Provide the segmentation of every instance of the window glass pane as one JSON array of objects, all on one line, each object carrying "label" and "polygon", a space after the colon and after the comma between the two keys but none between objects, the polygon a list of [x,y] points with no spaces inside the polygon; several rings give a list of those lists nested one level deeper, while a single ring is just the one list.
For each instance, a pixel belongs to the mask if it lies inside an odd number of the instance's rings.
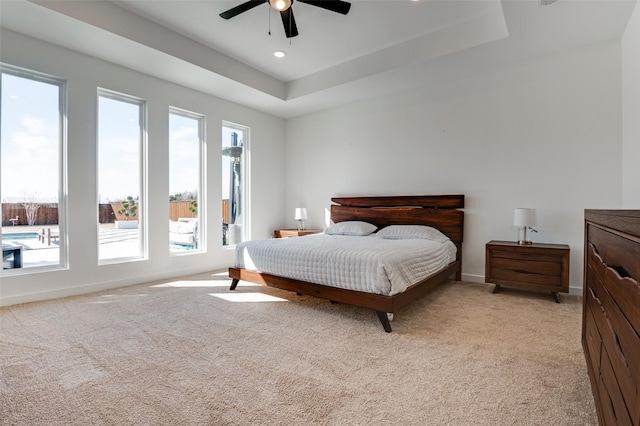
[{"label": "window glass pane", "polygon": [[144,256],[142,232],[142,182],[143,102],[135,99],[109,93],[100,93],[98,105],[98,176],[99,198],[99,260],[140,258]]},{"label": "window glass pane", "polygon": [[18,75],[3,69],[1,83],[1,128],[0,139],[1,155],[0,198],[2,202],[2,226],[3,270],[17,273],[24,269],[61,264],[60,246],[66,241],[61,234],[60,217],[65,217],[59,209],[59,202],[62,198],[61,186],[62,176],[61,154],[63,141],[61,92],[63,83],[23,71]]},{"label": "window glass pane", "polygon": [[173,108],[169,116],[169,202],[170,206],[169,239],[169,247],[172,254],[193,252],[201,249],[201,231],[202,227],[200,209],[202,203],[200,199],[201,165],[201,157],[203,118]]},{"label": "window glass pane", "polygon": [[222,195],[223,239],[222,243],[224,246],[233,245],[248,239],[246,195],[246,158],[248,129],[244,127],[225,123],[222,129]]}]

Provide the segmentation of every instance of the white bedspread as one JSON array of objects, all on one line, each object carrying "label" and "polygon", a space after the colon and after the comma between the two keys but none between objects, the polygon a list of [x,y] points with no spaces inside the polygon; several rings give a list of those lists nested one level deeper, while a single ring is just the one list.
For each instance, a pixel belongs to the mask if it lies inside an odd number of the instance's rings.
[{"label": "white bedspread", "polygon": [[235,267],[241,268],[324,285],[384,295],[392,295],[403,292],[406,288],[455,261],[456,247],[450,240],[443,243],[421,239],[387,240],[374,235],[364,236],[351,236],[319,234],[296,238],[247,241],[237,245],[235,255]]}]

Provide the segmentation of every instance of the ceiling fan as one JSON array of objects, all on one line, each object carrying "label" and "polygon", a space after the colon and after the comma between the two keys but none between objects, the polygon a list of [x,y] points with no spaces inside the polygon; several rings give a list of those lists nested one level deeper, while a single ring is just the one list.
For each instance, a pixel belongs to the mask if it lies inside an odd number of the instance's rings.
[{"label": "ceiling fan", "polygon": [[[288,38],[297,36],[298,32],[292,9],[293,0],[250,0],[219,14],[224,19],[229,19],[249,10],[266,2],[275,9],[280,12],[286,36]],[[299,2],[308,4],[345,15],[349,12],[351,5],[349,2],[338,0],[298,0]]]}]

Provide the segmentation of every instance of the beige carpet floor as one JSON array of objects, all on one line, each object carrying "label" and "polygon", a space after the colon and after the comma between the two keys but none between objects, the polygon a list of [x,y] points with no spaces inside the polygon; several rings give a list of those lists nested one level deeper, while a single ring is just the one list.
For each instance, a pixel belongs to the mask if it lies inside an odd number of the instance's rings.
[{"label": "beige carpet floor", "polygon": [[0,425],[514,425],[597,425],[580,339],[581,299],[566,295],[559,305],[550,296],[507,289],[492,295],[492,285],[452,282],[443,285],[394,316],[394,332],[385,334],[374,312],[243,283],[232,293],[226,275],[211,273],[69,298],[2,308],[0,312]]}]

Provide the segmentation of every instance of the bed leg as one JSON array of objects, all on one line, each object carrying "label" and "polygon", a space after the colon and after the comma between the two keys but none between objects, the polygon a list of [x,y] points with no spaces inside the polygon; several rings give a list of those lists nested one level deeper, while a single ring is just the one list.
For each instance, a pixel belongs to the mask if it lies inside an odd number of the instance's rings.
[{"label": "bed leg", "polygon": [[231,282],[230,290],[235,290],[238,284],[239,280],[237,279],[232,279],[232,284]]},{"label": "bed leg", "polygon": [[381,323],[385,331],[385,332],[389,333],[393,331],[392,330],[390,323],[389,318],[386,312],[376,311],[376,312]]}]

